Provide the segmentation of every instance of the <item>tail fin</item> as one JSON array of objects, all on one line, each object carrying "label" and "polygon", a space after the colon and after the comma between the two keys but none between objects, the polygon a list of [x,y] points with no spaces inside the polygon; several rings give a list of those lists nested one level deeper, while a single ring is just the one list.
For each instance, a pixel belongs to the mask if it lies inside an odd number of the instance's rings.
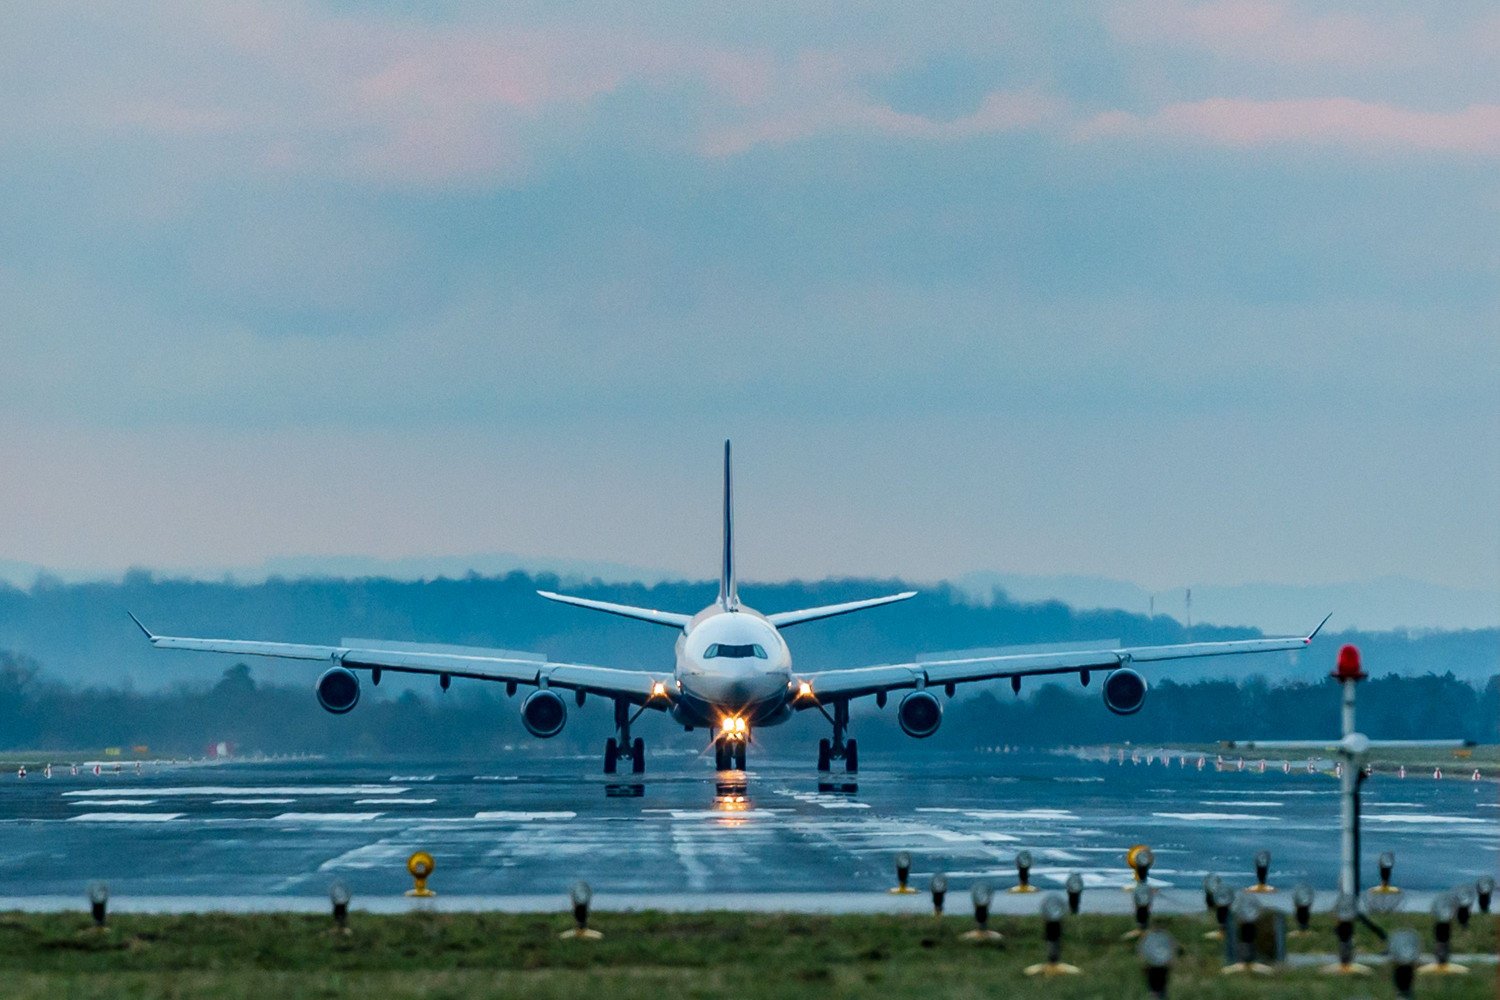
[{"label": "tail fin", "polygon": [[725,610],[734,611],[739,609],[734,562],[732,477],[731,470],[731,443],[726,439],[724,449],[723,497],[723,534],[720,589],[717,603]]}]

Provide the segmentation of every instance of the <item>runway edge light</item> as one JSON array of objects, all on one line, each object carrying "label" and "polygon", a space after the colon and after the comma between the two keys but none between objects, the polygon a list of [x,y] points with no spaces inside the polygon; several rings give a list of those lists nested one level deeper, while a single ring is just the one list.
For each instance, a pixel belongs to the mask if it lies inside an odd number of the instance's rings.
[{"label": "runway edge light", "polygon": [[597,940],[603,937],[603,933],[588,926],[592,894],[592,889],[586,881],[579,880],[571,887],[569,895],[575,926],[560,933],[559,937],[563,939],[590,940]]},{"label": "runway edge light", "polygon": [[435,860],[427,851],[417,851],[410,856],[407,863],[407,869],[414,882],[413,888],[406,891],[405,895],[409,897],[431,897],[437,894],[427,887],[427,881],[435,869]]},{"label": "runway edge light", "polygon": [[1137,954],[1141,961],[1150,995],[1159,1000],[1166,998],[1171,967],[1178,953],[1178,944],[1167,932],[1155,930],[1142,937],[1137,948]]},{"label": "runway edge light", "polygon": [[107,906],[110,893],[108,885],[100,880],[88,884],[87,893],[91,908],[91,915],[96,930],[102,931],[107,930]]},{"label": "runway edge light", "polygon": [[981,879],[971,887],[971,899],[976,927],[964,933],[961,939],[977,943],[990,943],[1002,941],[1002,934],[987,927],[993,895],[993,890],[987,881]]},{"label": "runway edge light", "polygon": [[1046,946],[1046,958],[1044,962],[1031,965],[1025,968],[1024,975],[1050,977],[1062,975],[1078,975],[1082,971],[1077,967],[1060,961],[1060,947],[1063,917],[1068,913],[1068,906],[1061,895],[1051,892],[1042,900],[1041,913],[1044,925],[1044,939]]},{"label": "runway edge light", "polygon": [[897,879],[897,885],[888,891],[892,894],[912,894],[918,892],[908,884],[912,861],[910,853],[906,851],[901,851],[896,854],[894,859]]}]

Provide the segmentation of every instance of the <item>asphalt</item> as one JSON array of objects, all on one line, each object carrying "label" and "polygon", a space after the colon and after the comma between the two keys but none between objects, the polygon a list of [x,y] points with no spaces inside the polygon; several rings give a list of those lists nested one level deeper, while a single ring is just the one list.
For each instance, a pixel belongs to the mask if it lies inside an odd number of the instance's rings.
[{"label": "asphalt", "polygon": [[[0,851],[8,862],[0,909],[76,908],[89,881],[105,880],[119,909],[194,910],[323,909],[331,882],[346,883],[363,909],[394,911],[410,906],[405,859],[420,848],[436,857],[431,907],[462,909],[552,909],[575,880],[588,880],[601,908],[875,911],[928,908],[926,895],[891,896],[895,852],[911,852],[911,884],[924,890],[933,872],[945,871],[959,906],[977,880],[992,883],[998,911],[1031,912],[1038,894],[1012,894],[1017,851],[1033,854],[1032,883],[1056,891],[1071,872],[1082,876],[1088,910],[1127,911],[1125,848],[1148,843],[1157,857],[1149,876],[1163,908],[1196,909],[1204,873],[1220,873],[1231,886],[1251,883],[1255,851],[1270,849],[1277,905],[1303,880],[1330,894],[1337,870],[1337,785],[1330,774],[1272,763],[1219,770],[1141,751],[1136,763],[1037,753],[957,754],[894,762],[868,752],[860,775],[820,775],[803,762],[752,758],[748,775],[718,776],[700,756],[657,754],[640,780],[606,779],[593,758],[519,753],[504,767],[487,763],[278,761],[112,768],[0,777]],[[1375,855],[1393,850],[1406,907],[1425,907],[1433,893],[1500,869],[1500,785],[1461,778],[1375,777],[1366,784],[1364,816],[1365,879],[1373,880]]]}]

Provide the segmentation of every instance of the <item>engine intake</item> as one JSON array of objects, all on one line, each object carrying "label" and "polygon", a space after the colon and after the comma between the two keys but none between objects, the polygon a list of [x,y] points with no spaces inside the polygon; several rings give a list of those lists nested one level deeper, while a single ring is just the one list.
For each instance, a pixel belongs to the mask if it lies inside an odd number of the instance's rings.
[{"label": "engine intake", "polygon": [[1147,682],[1140,674],[1128,668],[1122,668],[1113,671],[1107,676],[1102,686],[1103,699],[1107,708],[1116,715],[1131,715],[1139,711],[1144,703],[1147,691]]},{"label": "engine intake", "polygon": [[352,710],[358,703],[360,696],[360,684],[357,676],[350,670],[341,666],[335,666],[324,672],[316,681],[315,690],[318,701],[322,708],[333,714],[344,714]]},{"label": "engine intake", "polygon": [[938,698],[925,691],[915,691],[906,695],[899,704],[897,714],[900,727],[909,736],[916,738],[925,738],[934,734],[940,726],[942,715],[942,705]]},{"label": "engine intake", "polygon": [[554,737],[563,729],[566,722],[567,712],[565,701],[558,694],[549,689],[542,689],[531,693],[523,702],[520,710],[523,724],[531,735],[544,739]]}]

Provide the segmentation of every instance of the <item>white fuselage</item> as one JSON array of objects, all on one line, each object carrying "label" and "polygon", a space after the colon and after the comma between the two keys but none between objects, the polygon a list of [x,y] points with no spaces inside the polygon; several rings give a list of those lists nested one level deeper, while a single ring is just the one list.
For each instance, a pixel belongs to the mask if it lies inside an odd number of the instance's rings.
[{"label": "white fuselage", "polygon": [[678,694],[675,716],[687,725],[716,726],[726,717],[738,717],[760,725],[774,724],[788,718],[787,704],[790,699],[791,653],[779,630],[761,614],[743,606],[731,611],[715,604],[694,616],[677,640],[675,648],[675,678]]}]

